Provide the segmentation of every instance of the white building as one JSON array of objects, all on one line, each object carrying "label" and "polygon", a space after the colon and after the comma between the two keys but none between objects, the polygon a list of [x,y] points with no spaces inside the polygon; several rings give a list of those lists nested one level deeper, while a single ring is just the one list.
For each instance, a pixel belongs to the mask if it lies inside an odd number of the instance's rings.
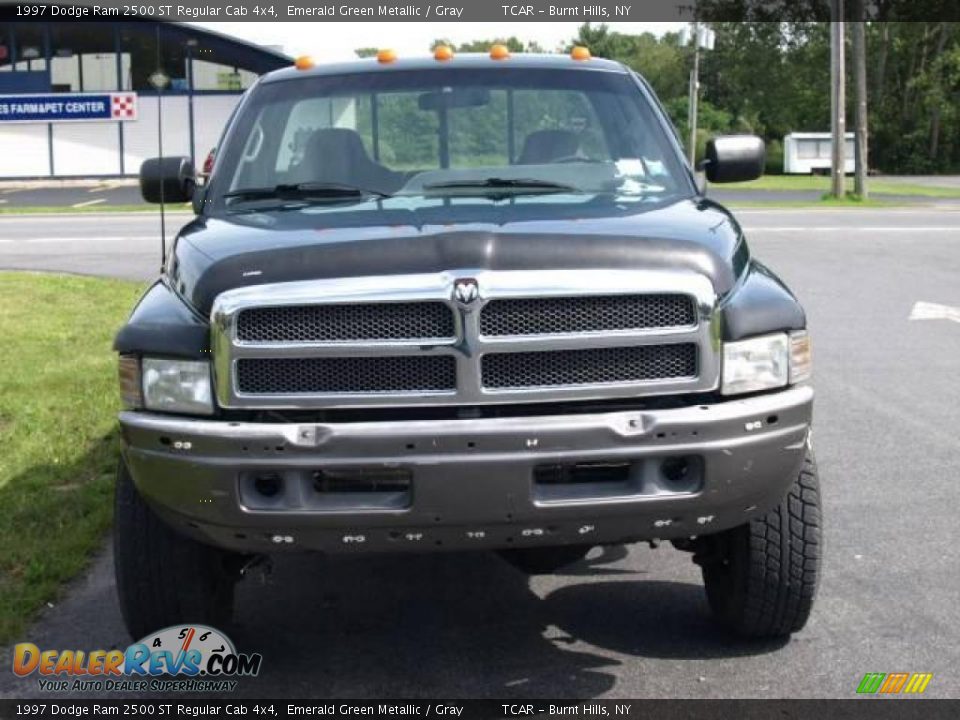
[{"label": "white building", "polygon": [[[191,156],[199,165],[218,141],[223,127],[243,92],[261,74],[290,64],[293,60],[273,49],[263,48],[191,26],[170,23],[105,21],[100,23],[54,22],[0,23],[0,159],[0,179],[134,176],[143,160],[158,154],[158,101],[162,99],[164,154]],[[158,69],[170,80],[160,94],[150,81]]]},{"label": "white building", "polygon": [[[784,174],[809,174],[820,171],[829,173],[832,168],[832,133],[790,133],[783,138]],[[845,174],[852,174],[855,170],[855,154],[854,133],[845,133]]]}]

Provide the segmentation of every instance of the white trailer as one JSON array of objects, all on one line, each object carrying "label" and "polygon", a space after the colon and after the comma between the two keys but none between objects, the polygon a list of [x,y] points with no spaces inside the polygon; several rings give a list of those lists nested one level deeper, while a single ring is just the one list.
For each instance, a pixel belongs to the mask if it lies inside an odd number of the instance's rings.
[{"label": "white trailer", "polygon": [[[784,174],[810,174],[820,172],[829,173],[832,167],[832,133],[808,133],[791,133],[785,136],[783,144]],[[844,170],[845,174],[852,174],[855,170],[855,134],[851,132],[845,134],[845,157]]]}]

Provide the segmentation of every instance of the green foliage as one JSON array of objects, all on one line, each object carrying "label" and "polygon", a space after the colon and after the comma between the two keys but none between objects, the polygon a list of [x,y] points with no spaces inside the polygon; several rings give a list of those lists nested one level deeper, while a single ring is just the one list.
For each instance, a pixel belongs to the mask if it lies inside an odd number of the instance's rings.
[{"label": "green foliage", "polygon": [[525,43],[514,36],[510,37],[478,40],[468,42],[457,45],[446,39],[435,39],[430,46],[431,51],[440,45],[445,45],[453,48],[455,52],[466,53],[487,53],[493,45],[500,44],[506,45],[509,50],[514,53],[529,52],[543,52],[542,48],[536,43]]},{"label": "green foliage", "polygon": [[784,155],[783,146],[780,140],[773,139],[766,142],[766,159],[764,171],[766,175],[779,175],[783,173],[784,164]]}]

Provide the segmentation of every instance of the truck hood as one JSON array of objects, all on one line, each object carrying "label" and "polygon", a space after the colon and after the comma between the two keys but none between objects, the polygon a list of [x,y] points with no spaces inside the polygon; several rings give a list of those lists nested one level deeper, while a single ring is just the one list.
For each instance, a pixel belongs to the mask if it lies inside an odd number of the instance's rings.
[{"label": "truck hood", "polygon": [[508,198],[427,198],[414,196],[197,218],[181,230],[167,268],[172,286],[202,315],[207,317],[218,294],[238,287],[314,279],[440,272],[452,270],[618,269],[682,269],[709,277],[718,295],[726,295],[747,263],[748,256],[738,224],[724,207],[703,198],[664,200],[575,195],[541,195]]}]

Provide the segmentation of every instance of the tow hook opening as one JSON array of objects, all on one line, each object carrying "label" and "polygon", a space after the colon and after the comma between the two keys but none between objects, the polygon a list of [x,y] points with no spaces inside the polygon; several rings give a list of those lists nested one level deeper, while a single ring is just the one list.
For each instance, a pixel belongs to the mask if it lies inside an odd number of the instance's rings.
[{"label": "tow hook opening", "polygon": [[533,473],[533,493],[535,502],[557,502],[614,497],[647,496],[696,493],[702,489],[704,480],[704,463],[700,456],[685,455],[660,458],[544,464],[535,467]]},{"label": "tow hook opening", "polygon": [[241,500],[244,506],[251,510],[273,511],[296,510],[341,512],[407,508],[412,504],[413,490],[413,474],[411,469],[379,466],[361,466],[357,467],[285,470],[263,470],[241,474],[239,485]]}]

